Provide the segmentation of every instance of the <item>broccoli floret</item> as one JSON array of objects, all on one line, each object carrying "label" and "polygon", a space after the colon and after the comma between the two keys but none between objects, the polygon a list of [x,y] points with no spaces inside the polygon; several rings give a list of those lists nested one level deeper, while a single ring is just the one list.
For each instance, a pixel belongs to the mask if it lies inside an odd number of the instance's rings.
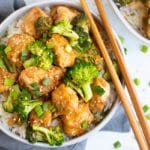
[{"label": "broccoli floret", "polygon": [[20,90],[18,85],[14,85],[14,87],[13,85],[9,93],[8,97],[6,101],[3,101],[2,105],[4,110],[7,112],[13,113],[12,112],[14,111],[14,108],[13,104],[15,100],[17,100],[20,94]]},{"label": "broccoli floret", "polygon": [[9,61],[5,53],[5,49],[7,48],[5,45],[1,44],[0,47],[0,68],[3,69],[4,69],[12,73],[17,73],[17,71],[16,66]]},{"label": "broccoli floret", "polygon": [[[99,75],[99,71],[97,70],[96,66],[91,63],[87,62],[77,62],[74,66],[70,68],[70,71],[69,69],[67,73],[66,71],[66,75],[64,79],[65,84],[75,89],[85,101],[86,102],[92,98],[93,94],[91,88],[91,83],[92,83],[94,78],[95,78]],[[81,93],[82,90],[82,95]],[[73,83],[73,87],[72,85]]]},{"label": "broccoli floret", "polygon": [[84,14],[86,13],[81,13],[75,17],[72,21],[71,23],[74,27],[75,26],[83,28],[84,32],[89,33],[90,25],[90,24],[88,17]]},{"label": "broccoli floret", "polygon": [[27,48],[33,55],[30,59],[26,60],[23,65],[24,65],[25,69],[26,68],[30,66],[37,66],[41,68],[46,70],[52,65],[54,58],[54,53],[52,51],[52,47],[49,46],[44,44],[43,42],[39,41],[34,41],[30,43]]},{"label": "broccoli floret", "polygon": [[36,142],[38,141],[47,142],[51,145],[57,145],[57,146],[61,145],[64,141],[64,136],[62,132],[61,131],[59,126],[53,127],[50,128],[50,129],[43,127],[35,125],[32,125],[32,127],[28,128],[26,135],[26,137],[29,141],[30,142]]},{"label": "broccoli floret", "polygon": [[71,44],[74,48],[80,52],[84,53],[84,52],[88,51],[91,47],[92,46],[92,42],[89,34],[90,26],[90,25],[89,21],[87,17],[84,13],[81,13],[75,17],[72,22],[71,22],[73,26],[73,30],[79,35],[79,37],[78,41],[72,41]]},{"label": "broccoli floret", "polygon": [[64,36],[69,38],[71,40],[69,41],[74,41],[78,40],[79,37],[77,33],[74,31],[72,29],[73,26],[67,21],[65,20],[63,20],[59,22],[55,25],[52,25],[50,28],[50,33],[57,33]]},{"label": "broccoli floret", "polygon": [[42,105],[42,101],[38,100],[25,100],[21,99],[23,100],[17,99],[19,100],[15,101],[14,106],[14,110],[16,113],[17,111],[22,121],[29,119],[28,118],[29,113],[37,106],[40,105]]}]

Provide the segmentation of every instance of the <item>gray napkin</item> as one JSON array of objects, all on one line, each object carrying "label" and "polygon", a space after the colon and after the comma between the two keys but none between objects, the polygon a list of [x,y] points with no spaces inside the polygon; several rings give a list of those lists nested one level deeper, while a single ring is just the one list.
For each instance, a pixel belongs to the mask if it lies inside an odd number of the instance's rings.
[{"label": "gray napkin", "polygon": [[[109,122],[102,130],[109,131],[128,132],[130,129],[130,127],[127,119],[123,109],[121,105],[121,103],[117,110],[113,117]],[[40,148],[33,146],[29,146],[31,145],[24,144],[13,139],[6,135],[1,131],[0,132],[0,150],[41,150]],[[0,22],[10,14],[17,9],[25,5],[24,1],[22,0],[0,0]],[[83,141],[83,142],[72,145],[67,147],[61,148],[55,148],[52,150],[84,150],[86,145],[86,141]],[[41,148],[43,149],[42,150],[50,150],[50,148]]]}]

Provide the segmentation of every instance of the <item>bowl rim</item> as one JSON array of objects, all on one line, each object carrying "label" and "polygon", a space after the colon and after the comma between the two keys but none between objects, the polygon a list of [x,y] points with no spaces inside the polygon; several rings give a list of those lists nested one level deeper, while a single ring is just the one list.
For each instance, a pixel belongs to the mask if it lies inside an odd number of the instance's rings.
[{"label": "bowl rim", "polygon": [[[98,125],[88,132],[80,136],[75,138],[68,141],[66,141],[60,146],[52,146],[46,143],[42,143],[38,142],[34,144],[30,143],[25,139],[24,139],[13,133],[9,130],[8,130],[0,124],[0,130],[10,137],[16,140],[29,145],[41,147],[50,148],[63,147],[78,143],[86,139],[90,136],[95,135],[93,134],[97,132],[101,129],[108,123],[115,113],[120,103],[120,102],[117,96],[116,100],[111,108],[110,112],[107,115]],[[7,17],[0,25],[0,35],[4,33],[8,27],[8,24],[13,23],[15,19],[20,18],[19,14],[21,14],[27,11],[33,7],[37,6],[42,7],[44,7],[48,5],[51,7],[54,5],[61,5],[59,4],[65,5],[69,5],[71,6],[82,10],[80,3],[76,2],[78,1],[73,1],[55,0],[50,0],[52,1],[45,0],[47,1],[40,2],[36,2],[36,3],[25,6],[17,10]],[[118,36],[117,35],[114,31],[113,31],[115,35],[117,41],[121,51],[122,51],[122,54],[124,54],[123,52],[123,48]],[[91,13],[97,18],[98,18],[94,12],[92,10]],[[5,30],[1,32],[1,28],[2,30],[4,28]]]},{"label": "bowl rim", "polygon": [[123,16],[116,5],[114,1],[115,0],[108,0],[108,1],[113,9],[115,13],[117,16],[128,30],[129,31],[131,31],[129,32],[136,36],[139,40],[147,44],[150,44],[150,40],[142,35],[143,34],[138,33],[127,21]]}]

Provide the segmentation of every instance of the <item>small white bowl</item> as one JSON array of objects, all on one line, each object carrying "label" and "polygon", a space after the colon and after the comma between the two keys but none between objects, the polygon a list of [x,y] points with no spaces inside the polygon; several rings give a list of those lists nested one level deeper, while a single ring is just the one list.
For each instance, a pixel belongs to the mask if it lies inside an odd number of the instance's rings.
[{"label": "small white bowl", "polygon": [[[2,36],[4,34],[8,27],[8,25],[12,24],[14,21],[24,15],[27,11],[36,6],[38,6],[42,8],[49,7],[51,7],[55,5],[68,5],[76,8],[82,10],[80,3],[76,2],[77,1],[59,0],[50,0],[52,1],[47,1],[35,3],[31,5],[26,6],[18,10],[13,13],[3,21],[0,25],[0,36]],[[119,101],[117,98],[115,102],[112,107],[112,108],[108,114],[95,128],[84,134],[80,136],[64,142],[60,147],[62,147],[74,144],[80,142],[84,140],[93,134],[97,132],[108,123],[108,122],[113,116],[116,110],[119,103]],[[0,121],[0,131],[1,129],[4,133],[13,138],[24,143],[32,145],[30,143],[25,139],[20,138],[18,135],[16,135],[9,130],[7,126]],[[49,144],[41,143],[36,143],[33,145],[40,147],[49,147],[53,148],[56,146],[50,146]],[[123,49],[120,43],[119,39],[116,35],[115,33],[114,33],[116,37],[117,42],[118,42],[120,48],[123,52]]]},{"label": "small white bowl", "polygon": [[130,25],[121,13],[120,11],[113,0],[108,0],[115,13],[117,16],[126,27],[131,33],[141,41],[147,44],[150,44],[150,40],[142,35],[143,34],[138,33],[133,27],[134,26]]}]

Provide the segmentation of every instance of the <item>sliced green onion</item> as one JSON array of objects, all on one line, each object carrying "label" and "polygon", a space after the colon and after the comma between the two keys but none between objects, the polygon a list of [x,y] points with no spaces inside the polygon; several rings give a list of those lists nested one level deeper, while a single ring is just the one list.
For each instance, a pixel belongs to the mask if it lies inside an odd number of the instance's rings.
[{"label": "sliced green onion", "polygon": [[146,116],[147,120],[150,120],[150,114],[147,114]]},{"label": "sliced green onion", "polygon": [[47,44],[47,48],[51,49],[55,46],[53,44]]},{"label": "sliced green onion", "polygon": [[124,48],[124,53],[127,54],[127,48]]},{"label": "sliced green onion", "polygon": [[144,112],[145,114],[150,108],[148,105],[145,105],[142,107]]},{"label": "sliced green onion", "polygon": [[121,145],[120,141],[117,141],[113,144],[114,148],[120,148],[121,146]]},{"label": "sliced green onion", "polygon": [[119,36],[119,38],[122,44],[124,43],[125,39],[121,36]]},{"label": "sliced green onion", "polygon": [[48,105],[45,101],[42,106],[43,111],[46,111],[48,109]]},{"label": "sliced green onion", "polygon": [[134,78],[134,80],[133,80],[135,85],[137,86],[140,85],[140,80],[138,78]]},{"label": "sliced green onion", "polygon": [[49,108],[52,113],[56,112],[56,107],[53,105],[52,104]]},{"label": "sliced green onion", "polygon": [[47,33],[43,33],[42,35],[43,39],[47,39],[48,36]]},{"label": "sliced green onion", "polygon": [[49,78],[45,78],[42,82],[42,83],[44,86],[48,86],[50,82],[50,79]]},{"label": "sliced green onion", "polygon": [[96,93],[100,96],[102,96],[105,92],[105,90],[100,86],[95,86],[93,90],[94,90],[95,94]]},{"label": "sliced green onion", "polygon": [[10,46],[7,46],[4,50],[5,54],[6,54],[12,50]]},{"label": "sliced green onion", "polygon": [[36,82],[34,82],[30,85],[35,89],[39,89],[39,84]]},{"label": "sliced green onion", "polygon": [[87,121],[83,121],[81,124],[81,126],[84,130],[85,129],[88,127],[88,122]]},{"label": "sliced green onion", "polygon": [[15,81],[13,79],[9,78],[5,78],[4,81],[4,86],[12,86],[13,85]]},{"label": "sliced green onion", "polygon": [[25,61],[26,60],[29,53],[29,51],[28,50],[24,50],[21,54],[20,58],[21,58],[22,61]]},{"label": "sliced green onion", "polygon": [[140,52],[147,53],[148,51],[148,49],[149,47],[145,45],[142,45],[140,50],[142,51]]},{"label": "sliced green onion", "polygon": [[37,97],[36,98],[41,96],[42,95],[40,91],[39,90],[35,90],[31,92],[33,96]]},{"label": "sliced green onion", "polygon": [[20,98],[24,100],[30,100],[31,99],[31,95],[27,89],[23,89],[21,93],[21,94]]},{"label": "sliced green onion", "polygon": [[147,19],[147,24],[150,25],[150,18]]},{"label": "sliced green onion", "polygon": [[44,116],[43,115],[44,113],[42,107],[39,105],[34,108],[34,109],[38,117]]}]

